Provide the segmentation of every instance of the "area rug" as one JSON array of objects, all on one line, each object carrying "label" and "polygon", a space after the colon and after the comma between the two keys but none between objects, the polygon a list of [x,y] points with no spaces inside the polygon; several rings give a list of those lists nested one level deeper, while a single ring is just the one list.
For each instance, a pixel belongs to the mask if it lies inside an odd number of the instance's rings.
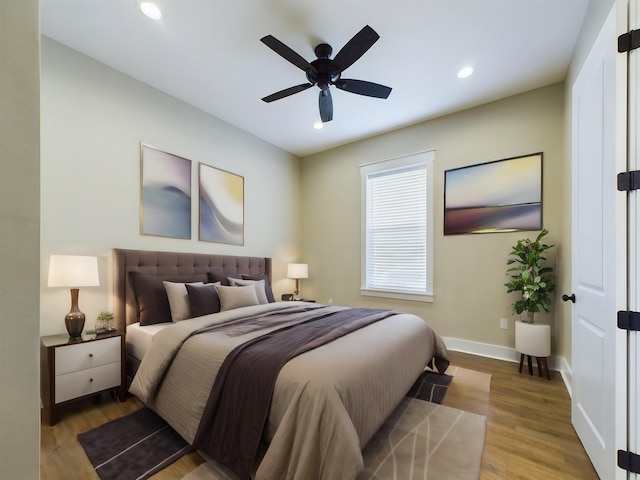
[{"label": "area rug", "polygon": [[465,392],[469,392],[469,396],[478,395],[488,395],[490,391],[491,375],[486,373],[455,366],[450,366],[447,370],[447,374],[453,377],[450,387],[455,387],[460,389],[464,389]]},{"label": "area rug", "polygon": [[78,438],[99,477],[103,480],[144,480],[172,463],[192,449],[164,420],[147,408],[143,408],[86,432],[78,434]]},{"label": "area rug", "polygon": [[440,405],[406,397],[363,450],[365,468],[357,480],[394,480],[426,479],[437,480],[477,480],[479,476],[486,430],[486,417]]}]

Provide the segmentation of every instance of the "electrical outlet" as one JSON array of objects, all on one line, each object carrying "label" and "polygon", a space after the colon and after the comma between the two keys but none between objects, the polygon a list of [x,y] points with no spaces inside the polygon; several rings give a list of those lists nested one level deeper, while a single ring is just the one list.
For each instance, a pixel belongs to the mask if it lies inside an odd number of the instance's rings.
[{"label": "electrical outlet", "polygon": [[504,318],[500,318],[500,329],[508,329],[508,319]]},{"label": "electrical outlet", "polygon": [[331,305],[333,304],[333,298],[329,298],[328,300],[328,304]]}]

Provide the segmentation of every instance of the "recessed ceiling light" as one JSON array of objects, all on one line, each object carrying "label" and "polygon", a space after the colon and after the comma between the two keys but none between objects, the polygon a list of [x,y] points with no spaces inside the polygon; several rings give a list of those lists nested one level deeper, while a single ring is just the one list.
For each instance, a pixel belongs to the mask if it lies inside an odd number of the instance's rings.
[{"label": "recessed ceiling light", "polygon": [[157,20],[162,17],[162,13],[158,7],[154,3],[150,2],[141,2],[140,7],[141,11],[148,17],[152,19]]},{"label": "recessed ceiling light", "polygon": [[470,76],[474,71],[473,67],[469,66],[465,66],[457,73],[458,78],[466,78]]},{"label": "recessed ceiling light", "polygon": [[314,129],[319,130],[323,128],[323,122],[321,121],[318,121],[313,124]]}]

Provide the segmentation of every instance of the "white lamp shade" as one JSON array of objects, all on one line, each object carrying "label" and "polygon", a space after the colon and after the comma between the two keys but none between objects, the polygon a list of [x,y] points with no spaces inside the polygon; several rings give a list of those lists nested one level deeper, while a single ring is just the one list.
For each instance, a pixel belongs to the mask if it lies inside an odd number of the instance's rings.
[{"label": "white lamp shade", "polygon": [[293,279],[299,279],[308,278],[308,264],[296,263],[289,263],[288,266],[287,277]]},{"label": "white lamp shade", "polygon": [[61,255],[51,255],[49,268],[48,283],[48,287],[69,287],[73,288],[91,286],[99,286],[99,279],[97,257],[93,256]]}]

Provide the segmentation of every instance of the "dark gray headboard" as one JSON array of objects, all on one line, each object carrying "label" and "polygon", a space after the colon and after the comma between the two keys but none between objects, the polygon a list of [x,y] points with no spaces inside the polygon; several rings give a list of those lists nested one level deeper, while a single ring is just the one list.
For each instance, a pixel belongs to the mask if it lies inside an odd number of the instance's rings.
[{"label": "dark gray headboard", "polygon": [[114,249],[114,302],[115,326],[120,330],[124,331],[127,325],[137,322],[136,304],[129,278],[129,272],[135,271],[150,275],[169,276],[198,274],[209,272],[231,276],[246,274],[251,275],[267,275],[271,283],[271,258],[205,254],[149,251],[121,249]]}]

